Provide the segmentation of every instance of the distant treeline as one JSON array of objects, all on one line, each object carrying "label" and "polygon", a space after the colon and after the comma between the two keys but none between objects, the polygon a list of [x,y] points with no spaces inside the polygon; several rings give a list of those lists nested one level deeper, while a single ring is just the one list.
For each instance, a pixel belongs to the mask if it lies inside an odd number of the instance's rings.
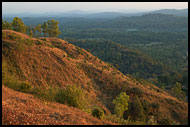
[{"label": "distant treeline", "polygon": [[30,26],[25,25],[21,18],[15,17],[11,23],[10,23],[5,20],[5,22],[2,18],[2,29],[5,30],[13,30],[18,32],[25,33],[31,36],[38,37],[42,36],[49,37],[56,37],[62,32],[59,29],[59,25],[58,27],[59,22],[53,19],[43,23],[44,24],[39,24],[35,26],[28,25]]}]

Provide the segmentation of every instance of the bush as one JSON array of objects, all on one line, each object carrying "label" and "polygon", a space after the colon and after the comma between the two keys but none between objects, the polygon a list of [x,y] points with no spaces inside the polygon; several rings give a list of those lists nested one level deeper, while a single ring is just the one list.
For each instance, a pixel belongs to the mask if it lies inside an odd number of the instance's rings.
[{"label": "bush", "polygon": [[55,96],[55,100],[60,103],[64,104],[68,104],[70,106],[76,107],[82,109],[84,109],[87,104],[88,104],[88,100],[85,98],[86,94],[86,93],[83,89],[78,86],[74,85],[67,85],[65,89],[60,89]]},{"label": "bush", "polygon": [[43,100],[51,101],[55,101],[55,96],[58,90],[56,89],[58,88],[49,87],[51,88],[45,89],[41,87],[35,87],[37,88],[33,88],[31,93],[37,97]]},{"label": "bush", "polygon": [[158,121],[158,124],[161,125],[171,125],[171,121],[168,119],[164,118],[160,121]]},{"label": "bush", "polygon": [[140,88],[134,87],[130,90],[132,92],[130,93],[134,93],[133,94],[138,96],[139,98],[142,97],[143,93],[143,92]]},{"label": "bush", "polygon": [[7,37],[6,33],[4,32],[2,32],[2,39],[6,39]]},{"label": "bush", "polygon": [[117,98],[113,100],[113,104],[115,104],[115,112],[121,119],[123,116],[124,111],[128,110],[128,106],[129,96],[125,94],[127,93],[122,92],[118,95],[120,96],[115,97]]},{"label": "bush", "polygon": [[30,92],[32,87],[31,86],[30,84],[26,82],[23,82],[19,84],[18,87],[18,91],[25,92]]},{"label": "bush", "polygon": [[129,114],[127,115],[131,117],[129,118],[134,121],[145,121],[145,117],[146,119],[144,112],[143,107],[139,99],[138,100],[138,96],[134,96],[131,100],[133,101],[129,103],[129,108],[128,113],[125,114]]},{"label": "bush", "polygon": [[25,93],[31,92],[32,88],[30,84],[26,82],[22,82],[20,81],[16,78],[15,77],[15,76],[7,74],[6,73],[3,77],[3,84],[10,88],[14,89],[14,90],[22,92],[27,92]]},{"label": "bush", "polygon": [[103,119],[104,115],[104,113],[103,109],[102,109],[98,107],[97,107],[93,109],[92,114],[93,116],[98,118],[99,119]]},{"label": "bush", "polygon": [[104,118],[106,121],[111,121],[112,123],[116,123],[124,125],[127,125],[128,123],[128,121],[123,119],[124,118],[119,118],[117,115],[113,114],[108,114],[110,115],[105,115]]},{"label": "bush", "polygon": [[39,45],[43,45],[43,42],[38,40],[34,42],[36,43],[34,44]]},{"label": "bush", "polygon": [[25,41],[26,45],[31,46],[32,46],[34,42],[32,41],[34,40],[28,39],[23,40]]}]

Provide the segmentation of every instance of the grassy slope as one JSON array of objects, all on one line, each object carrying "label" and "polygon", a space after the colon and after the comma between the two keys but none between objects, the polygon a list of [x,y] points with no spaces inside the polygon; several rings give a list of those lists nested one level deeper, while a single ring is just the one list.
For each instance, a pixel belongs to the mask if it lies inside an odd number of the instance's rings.
[{"label": "grassy slope", "polygon": [[[5,30],[2,32],[7,34],[3,38],[3,61],[7,61],[7,65],[9,66],[9,72],[14,74],[20,79],[18,80],[27,81],[34,87],[38,86],[42,86],[46,88],[50,86],[55,87],[64,87],[68,84],[70,85],[74,84],[79,85],[87,91],[89,96],[93,98],[90,103],[93,105],[98,105],[104,108],[108,112],[113,112],[113,106],[112,101],[121,91],[125,91],[130,89],[136,87],[140,88],[143,92],[142,100],[146,100],[150,102],[158,102],[160,105],[160,112],[162,112],[164,116],[181,123],[182,124],[186,124],[188,115],[188,104],[177,99],[171,96],[167,93],[162,90],[151,84],[140,83],[124,75],[116,69],[112,67],[108,64],[100,60],[85,50],[77,47],[63,40],[55,38],[42,38],[38,39],[34,38],[30,38],[26,35],[17,32]],[[21,40],[25,43],[29,42],[20,46]],[[173,116],[172,112],[176,113],[178,117]],[[27,41],[26,42],[27,38],[33,41]],[[19,45],[21,49],[18,49]]]}]

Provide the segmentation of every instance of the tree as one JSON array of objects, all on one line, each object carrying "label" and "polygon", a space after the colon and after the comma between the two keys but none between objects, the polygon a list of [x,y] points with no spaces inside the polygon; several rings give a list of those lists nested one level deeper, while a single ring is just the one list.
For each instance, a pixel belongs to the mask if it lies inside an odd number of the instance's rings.
[{"label": "tree", "polygon": [[33,37],[33,32],[34,31],[30,30],[30,37]]},{"label": "tree", "polygon": [[38,30],[38,35],[40,38],[41,34],[41,31],[42,33],[41,28],[41,24],[38,24],[36,27],[37,32]]},{"label": "tree", "polygon": [[5,30],[12,30],[12,26],[11,23],[10,23],[5,20],[5,22],[2,18],[2,29]]},{"label": "tree", "polygon": [[145,120],[145,116],[144,112],[143,107],[138,97],[138,96],[135,95],[132,99],[133,101],[129,103],[129,115],[131,119],[131,120],[136,121],[144,121]]},{"label": "tree", "polygon": [[186,92],[182,91],[182,86],[179,82],[176,82],[176,83],[171,89],[172,96],[173,95],[175,96],[179,99],[185,100],[186,98],[185,93]]},{"label": "tree", "polygon": [[26,27],[20,18],[16,17],[13,19],[12,26],[14,31],[16,31],[24,33],[26,32]]},{"label": "tree", "polygon": [[122,92],[118,95],[120,96],[118,96],[114,99],[112,103],[115,105],[115,112],[121,119],[123,116],[124,111],[127,111],[128,110],[128,106],[129,96],[125,94],[127,93]]},{"label": "tree", "polygon": [[48,26],[47,22],[43,22],[45,23],[41,26],[43,30],[43,31],[45,38],[47,36]]},{"label": "tree", "polygon": [[53,19],[52,20],[48,20],[47,23],[48,27],[47,28],[47,32],[50,38],[51,37],[57,37],[61,32],[59,30],[59,25],[58,27],[59,22]]}]

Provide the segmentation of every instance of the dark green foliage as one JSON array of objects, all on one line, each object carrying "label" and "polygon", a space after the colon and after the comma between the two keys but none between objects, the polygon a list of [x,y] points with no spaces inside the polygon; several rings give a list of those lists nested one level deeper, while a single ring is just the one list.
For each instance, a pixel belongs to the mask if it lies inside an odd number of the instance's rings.
[{"label": "dark green foliage", "polygon": [[5,22],[2,18],[2,30],[12,30],[12,24],[6,21]]},{"label": "dark green foliage", "polygon": [[92,114],[93,116],[98,118],[99,119],[103,119],[104,117],[104,113],[103,109],[102,109],[98,107],[97,107],[92,110]]},{"label": "dark green foliage", "polygon": [[25,92],[30,92],[32,87],[31,86],[30,84],[26,82],[23,82],[19,85],[18,90],[18,91]]},{"label": "dark green foliage", "polygon": [[[149,78],[152,77],[153,74],[159,75],[167,69],[158,62],[153,60],[149,57],[143,54],[143,53],[136,50],[132,50],[125,47],[116,43],[111,41],[99,40],[100,41],[92,40],[87,40],[83,41],[77,40],[68,40],[69,42],[74,44],[82,48],[86,49],[90,49],[92,54],[99,57],[102,60],[112,64],[118,67],[121,72],[125,74],[126,73],[132,74],[133,75],[137,77],[145,78]],[[137,73],[138,71],[138,75]]]},{"label": "dark green foliage", "polygon": [[179,82],[175,82],[177,83],[171,88],[170,93],[174,96],[181,100],[185,100],[184,101],[186,100],[186,96],[184,91],[182,91],[182,87],[180,83]]},{"label": "dark green foliage", "polygon": [[125,115],[125,118],[128,118],[133,121],[145,121],[145,117],[146,119],[144,112],[143,107],[140,101],[137,96],[132,97],[130,98],[131,102],[129,102],[129,108],[128,112],[125,113],[126,117]]},{"label": "dark green foliage", "polygon": [[25,33],[26,31],[26,27],[22,20],[23,19],[21,19],[17,17],[16,16],[13,20],[12,24],[13,30],[18,32]]},{"label": "dark green foliage", "polygon": [[146,100],[144,100],[141,102],[143,107],[144,113],[147,117],[150,111],[151,107],[151,106],[150,102]]},{"label": "dark green foliage", "polygon": [[138,96],[138,98],[142,97],[144,94],[142,93],[144,93],[141,89],[137,87],[134,87],[130,89],[129,93],[134,95]]},{"label": "dark green foliage", "polygon": [[74,85],[67,85],[65,89],[60,89],[56,95],[55,96],[55,100],[60,103],[67,104],[70,106],[76,107],[82,109],[86,108],[84,107],[88,105],[88,100],[85,98],[86,94],[84,90],[78,86]]},{"label": "dark green foliage", "polygon": [[[50,38],[51,37],[56,37],[62,32],[60,31],[59,30],[59,25],[58,27],[59,22],[53,19],[52,20],[48,20],[47,22],[47,32]],[[43,28],[45,28],[46,30],[46,22],[45,25]]]},{"label": "dark green foliage", "polygon": [[[117,64],[119,70],[124,74],[128,73],[132,75],[136,78],[151,79],[153,80],[149,80],[158,86],[163,88],[163,84],[167,86],[172,85],[176,82],[183,82],[187,89],[188,78],[187,73],[177,71],[171,68],[170,67],[174,65],[179,65],[178,63],[174,64],[171,59],[178,60],[179,60],[184,64],[180,64],[183,66],[185,65],[184,61],[184,57],[179,57],[179,59],[175,56],[172,54],[169,55],[171,56],[161,56],[162,60],[162,62],[158,61],[159,60],[154,60],[155,56],[161,55],[159,53],[155,53],[153,58],[152,56],[152,58],[136,50],[132,50],[111,41],[101,40],[82,40],[68,39],[68,42],[70,42],[73,44],[85,49],[90,49],[92,54],[99,57],[102,60],[110,63],[114,65],[115,67]],[[167,49],[163,51],[160,51],[164,54],[169,51],[171,49]],[[181,45],[185,48],[186,41],[182,41],[184,42]],[[178,50],[182,51],[180,56],[185,56],[181,54],[185,51],[181,50],[184,48],[182,48]],[[163,44],[163,46],[166,45],[170,48],[170,44],[165,43],[167,44]],[[169,62],[168,64],[167,60],[171,60],[170,64]],[[174,46],[176,47],[176,44],[171,44]],[[179,70],[182,67],[178,67]],[[139,48],[141,47],[139,44]],[[165,63],[167,64],[163,64],[163,62]],[[154,47],[157,48],[157,46]]]}]

